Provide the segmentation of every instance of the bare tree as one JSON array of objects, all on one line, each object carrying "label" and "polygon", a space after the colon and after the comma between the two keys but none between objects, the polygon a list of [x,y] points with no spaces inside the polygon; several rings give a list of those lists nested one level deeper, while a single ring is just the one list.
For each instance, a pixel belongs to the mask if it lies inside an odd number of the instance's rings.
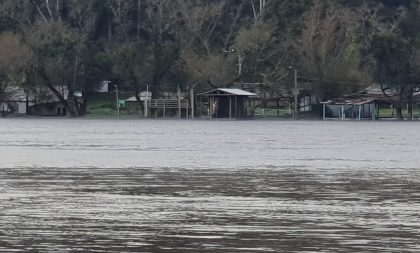
[{"label": "bare tree", "polygon": [[254,23],[256,24],[262,18],[265,13],[265,10],[267,6],[267,1],[265,0],[258,0],[259,6],[258,4],[258,9],[256,6],[254,2],[254,0],[250,0],[254,16]]},{"label": "bare tree", "polygon": [[187,1],[184,1],[180,8],[185,27],[189,35],[187,44],[186,48],[190,48],[195,42],[198,39],[208,55],[211,55],[210,39],[214,37],[216,29],[219,24],[222,17],[224,13],[225,3],[224,1],[221,1],[213,3],[208,2],[204,4],[194,5]]},{"label": "bare tree", "polygon": [[30,48],[22,42],[22,38],[20,36],[10,33],[4,33],[0,35],[0,101],[1,101],[7,98],[6,90],[8,86],[16,86],[20,87],[26,84],[28,78],[27,74],[27,70],[29,69],[32,62],[32,54]]},{"label": "bare tree", "polygon": [[360,69],[360,49],[356,37],[357,23],[354,22],[353,14],[350,10],[342,7],[338,8],[333,2],[325,5],[323,1],[316,0],[311,8],[304,17],[303,22],[303,29],[299,41],[298,54],[300,57],[302,69],[301,72],[306,78],[313,81],[315,90],[318,95],[323,96],[320,91],[327,91],[330,95],[343,89],[345,90],[343,86],[332,85],[333,81],[341,82],[345,81],[357,83],[362,81],[366,76]]}]

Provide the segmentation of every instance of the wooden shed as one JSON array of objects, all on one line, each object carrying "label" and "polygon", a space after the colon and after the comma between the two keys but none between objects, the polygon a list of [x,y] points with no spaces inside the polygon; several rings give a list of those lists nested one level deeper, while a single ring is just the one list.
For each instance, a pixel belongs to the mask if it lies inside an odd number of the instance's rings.
[{"label": "wooden shed", "polygon": [[247,101],[249,97],[254,97],[258,95],[256,94],[239,89],[218,88],[204,93],[198,94],[197,97],[204,98],[208,101],[207,105],[208,109],[208,116],[211,118],[218,118],[239,119],[248,117],[247,106]]}]

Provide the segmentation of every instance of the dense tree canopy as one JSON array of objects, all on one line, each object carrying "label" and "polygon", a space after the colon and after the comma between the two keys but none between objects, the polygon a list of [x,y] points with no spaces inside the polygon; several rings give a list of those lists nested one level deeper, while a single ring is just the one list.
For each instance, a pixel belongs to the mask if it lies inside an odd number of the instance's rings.
[{"label": "dense tree canopy", "polygon": [[[56,87],[65,86],[71,91],[89,91],[102,80],[111,80],[136,95],[148,85],[156,92],[181,88],[207,89],[211,87],[226,87],[238,83],[257,83],[273,96],[284,96],[290,90],[289,65],[299,71],[299,76],[313,82],[313,90],[323,99],[374,82],[388,86],[409,87],[410,92],[419,82],[420,53],[418,49],[420,36],[420,2],[414,0],[231,0],[0,0],[0,99],[5,96],[5,87],[12,85],[22,86],[28,89],[40,86],[49,89],[61,99]],[[74,102],[70,99],[67,105],[70,111]],[[83,114],[83,107],[72,114]]]}]

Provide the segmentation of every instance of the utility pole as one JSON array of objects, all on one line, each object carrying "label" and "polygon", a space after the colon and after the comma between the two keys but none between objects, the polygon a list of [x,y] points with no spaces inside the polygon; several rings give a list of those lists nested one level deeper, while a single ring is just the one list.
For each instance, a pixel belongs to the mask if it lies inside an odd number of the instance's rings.
[{"label": "utility pole", "polygon": [[114,87],[116,95],[117,111],[117,117],[120,117],[120,109],[119,98],[119,94],[118,85],[114,85]]},{"label": "utility pole", "polygon": [[293,115],[293,119],[296,120],[298,119],[299,107],[299,103],[298,98],[299,94],[298,83],[298,73],[297,69],[296,69],[291,66],[289,66],[289,75],[290,77],[290,73],[293,69],[294,73],[293,79],[294,81],[294,87],[292,92],[293,94],[294,100]]}]

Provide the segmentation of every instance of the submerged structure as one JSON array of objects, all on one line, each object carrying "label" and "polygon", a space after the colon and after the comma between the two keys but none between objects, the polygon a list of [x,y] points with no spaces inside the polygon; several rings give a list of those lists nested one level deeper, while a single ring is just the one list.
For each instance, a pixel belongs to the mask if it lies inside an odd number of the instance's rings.
[{"label": "submerged structure", "polygon": [[[207,112],[209,118],[216,119],[243,119],[249,117],[248,112],[248,99],[251,97],[256,97],[257,94],[238,89],[219,88],[206,92],[196,95],[200,102],[201,107],[207,107]],[[202,109],[201,111],[206,111]]]},{"label": "submerged structure", "polygon": [[[395,109],[391,100],[398,100],[399,93],[395,92],[391,93],[386,96],[379,87],[371,86],[359,92],[341,97],[334,98],[324,102],[322,102],[323,106],[323,120],[330,119],[358,119],[356,120],[370,119],[374,120],[384,118],[395,118]],[[420,105],[420,93],[415,93],[412,99],[413,106]],[[412,113],[407,117],[414,118],[415,114]],[[404,106],[408,106],[407,102]]]}]

